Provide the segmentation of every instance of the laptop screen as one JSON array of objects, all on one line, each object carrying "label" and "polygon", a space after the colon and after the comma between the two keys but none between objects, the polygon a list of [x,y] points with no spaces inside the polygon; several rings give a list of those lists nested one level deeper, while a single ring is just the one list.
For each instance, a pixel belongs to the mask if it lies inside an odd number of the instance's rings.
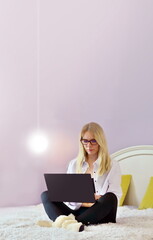
[{"label": "laptop screen", "polygon": [[95,202],[94,193],[95,191],[94,182],[90,174],[76,174],[56,173],[47,173],[49,174],[44,174],[45,179],[48,190],[50,200],[52,201],[61,202]]}]

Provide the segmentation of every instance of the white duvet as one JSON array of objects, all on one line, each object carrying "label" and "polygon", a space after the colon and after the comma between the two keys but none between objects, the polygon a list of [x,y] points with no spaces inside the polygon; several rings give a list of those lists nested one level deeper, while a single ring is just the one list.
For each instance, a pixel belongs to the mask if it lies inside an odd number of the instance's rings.
[{"label": "white duvet", "polygon": [[96,225],[85,227],[85,231],[78,233],[73,232],[63,229],[54,228],[40,227],[36,224],[38,220],[49,220],[45,213],[42,204],[35,206],[20,207],[12,208],[0,208],[0,240],[63,240],[113,240],[153,240],[153,209],[139,210],[133,207],[124,206],[118,208],[117,219],[117,223],[115,224],[112,223]]}]

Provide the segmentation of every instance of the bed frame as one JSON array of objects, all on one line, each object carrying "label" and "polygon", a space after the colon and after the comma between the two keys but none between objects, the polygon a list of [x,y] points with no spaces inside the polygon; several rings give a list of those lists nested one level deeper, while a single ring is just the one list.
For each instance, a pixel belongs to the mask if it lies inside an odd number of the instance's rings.
[{"label": "bed frame", "polygon": [[138,146],[134,146],[127,148],[121,150],[116,152],[111,155],[111,158],[118,161],[120,165],[122,174],[131,174],[132,178],[128,193],[127,194],[124,204],[127,205],[139,206],[139,205],[142,200],[145,193],[150,180],[150,177],[153,176],[153,145],[142,145]]}]

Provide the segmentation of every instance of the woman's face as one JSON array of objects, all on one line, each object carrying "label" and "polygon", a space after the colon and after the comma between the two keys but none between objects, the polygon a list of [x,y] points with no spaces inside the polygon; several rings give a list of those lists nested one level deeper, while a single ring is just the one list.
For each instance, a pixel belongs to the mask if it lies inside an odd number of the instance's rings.
[{"label": "woman's face", "polygon": [[[88,155],[93,155],[91,156],[96,155],[97,155],[98,158],[99,147],[98,143],[96,141],[92,132],[87,131],[87,133],[86,131],[82,138],[83,139],[82,143],[83,143],[84,148]],[[87,142],[91,140],[94,140],[90,142]]]}]

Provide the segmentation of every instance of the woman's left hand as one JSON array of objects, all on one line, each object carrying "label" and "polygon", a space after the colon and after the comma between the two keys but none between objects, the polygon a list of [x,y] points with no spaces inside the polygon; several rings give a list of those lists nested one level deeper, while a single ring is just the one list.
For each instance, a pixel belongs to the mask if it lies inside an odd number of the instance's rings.
[{"label": "woman's left hand", "polygon": [[96,195],[95,193],[95,200],[97,200],[102,196],[100,195]]},{"label": "woman's left hand", "polygon": [[[82,203],[82,205],[80,206],[85,207],[90,207],[94,205],[94,203]],[[94,194],[95,198],[95,200],[98,200],[101,196],[102,195],[98,195]]]}]

